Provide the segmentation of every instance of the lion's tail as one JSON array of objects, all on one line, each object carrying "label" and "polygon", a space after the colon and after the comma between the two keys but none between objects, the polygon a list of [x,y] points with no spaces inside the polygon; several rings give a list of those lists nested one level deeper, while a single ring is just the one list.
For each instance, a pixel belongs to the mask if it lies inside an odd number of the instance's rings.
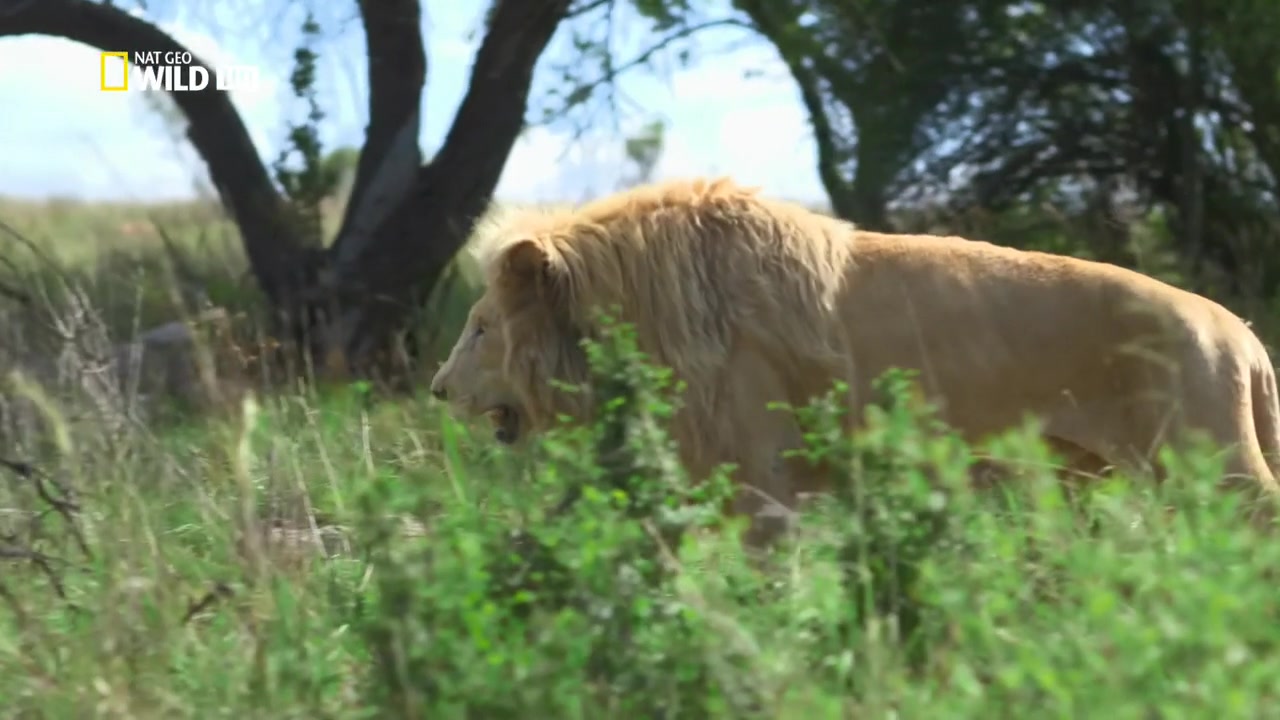
[{"label": "lion's tail", "polygon": [[1262,358],[1255,362],[1250,383],[1251,389],[1251,401],[1255,430],[1259,444],[1268,466],[1276,477],[1280,480],[1280,395],[1277,391],[1277,383],[1275,371],[1264,353]]}]

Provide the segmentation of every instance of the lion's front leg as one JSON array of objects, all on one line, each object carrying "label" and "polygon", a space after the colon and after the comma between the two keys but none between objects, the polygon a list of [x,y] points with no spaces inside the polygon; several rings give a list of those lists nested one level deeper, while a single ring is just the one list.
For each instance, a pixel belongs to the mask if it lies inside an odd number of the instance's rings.
[{"label": "lion's front leg", "polygon": [[725,461],[737,464],[733,477],[738,487],[730,512],[750,518],[750,526],[744,537],[746,546],[757,549],[770,545],[790,528],[790,519],[797,507],[800,492],[808,490],[818,483],[808,475],[815,471],[802,459],[785,457],[787,451],[802,448],[803,436],[795,417],[788,410],[768,408],[771,403],[787,401],[787,389],[779,373],[758,353],[740,353],[735,356],[735,366],[723,379],[721,398],[722,413],[716,426],[725,428],[726,434],[720,439]]}]

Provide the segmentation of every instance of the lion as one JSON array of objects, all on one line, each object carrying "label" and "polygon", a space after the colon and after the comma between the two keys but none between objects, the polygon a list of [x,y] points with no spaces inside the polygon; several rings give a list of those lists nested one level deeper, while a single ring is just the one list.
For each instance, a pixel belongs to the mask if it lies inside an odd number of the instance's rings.
[{"label": "lion", "polygon": [[[472,308],[457,342],[431,382],[431,392],[462,416],[490,415],[498,442],[517,445],[551,426],[558,414],[589,421],[587,395],[562,392],[551,380],[584,384],[588,369],[580,341],[596,335],[594,309],[609,309],[634,328],[640,349],[655,363],[669,367],[687,388],[670,428],[682,460],[694,479],[730,462],[742,488],[733,510],[758,516],[766,497],[792,508],[800,495],[831,489],[829,477],[784,452],[802,446],[802,433],[794,415],[768,405],[803,406],[841,381],[847,384],[850,430],[855,430],[876,378],[891,367],[915,369],[920,388],[944,421],[972,443],[1035,417],[1050,445],[1081,467],[1161,471],[1156,452],[1200,433],[1228,451],[1226,485],[1273,498],[1278,492],[1274,459],[1280,452],[1280,418],[1274,370],[1263,345],[1242,319],[1210,300],[1118,266],[948,236],[879,234],[720,178],[670,181],[641,186],[573,208],[525,209],[497,215],[478,230],[485,291]],[[778,531],[752,519],[748,541],[767,543]]]}]

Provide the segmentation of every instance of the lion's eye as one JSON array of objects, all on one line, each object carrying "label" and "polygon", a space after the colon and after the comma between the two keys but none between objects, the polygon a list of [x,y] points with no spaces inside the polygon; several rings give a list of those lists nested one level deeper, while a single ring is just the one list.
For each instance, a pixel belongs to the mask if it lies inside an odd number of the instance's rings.
[{"label": "lion's eye", "polygon": [[485,332],[485,326],[477,326],[475,330],[475,335],[477,338],[483,336]]}]

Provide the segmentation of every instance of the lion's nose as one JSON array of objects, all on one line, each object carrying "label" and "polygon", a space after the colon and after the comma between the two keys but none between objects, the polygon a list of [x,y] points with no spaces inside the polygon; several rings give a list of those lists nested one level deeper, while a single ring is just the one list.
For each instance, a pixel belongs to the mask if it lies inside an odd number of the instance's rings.
[{"label": "lion's nose", "polygon": [[447,376],[446,367],[442,366],[436,370],[431,379],[430,390],[432,396],[439,400],[444,401],[447,397]]}]

